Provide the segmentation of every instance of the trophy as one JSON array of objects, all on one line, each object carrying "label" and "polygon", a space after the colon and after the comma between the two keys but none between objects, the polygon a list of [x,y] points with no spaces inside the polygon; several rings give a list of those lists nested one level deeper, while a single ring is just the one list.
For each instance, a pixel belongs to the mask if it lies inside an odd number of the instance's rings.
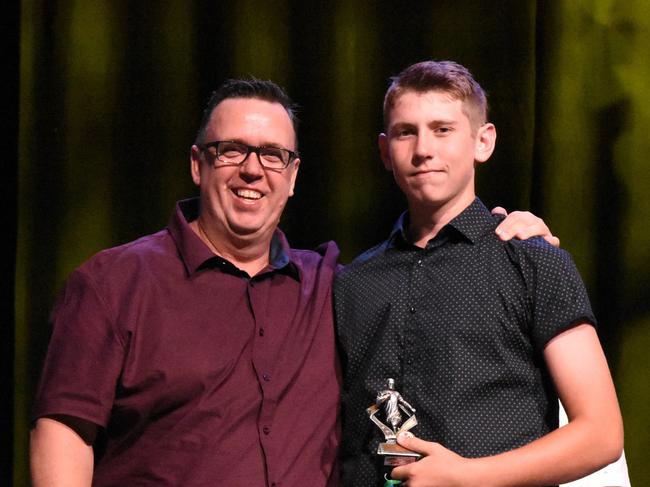
[{"label": "trophy", "polygon": [[[386,441],[379,445],[377,453],[384,458],[384,466],[397,466],[414,462],[422,456],[397,444],[397,436],[401,433],[405,432],[417,425],[417,420],[414,414],[415,410],[409,403],[404,400],[399,392],[395,390],[395,380],[388,378],[387,383],[387,389],[379,392],[375,403],[366,409],[370,418],[380,429],[384,435]],[[380,420],[377,415],[383,410],[385,423]],[[403,421],[402,414],[407,418]]]}]

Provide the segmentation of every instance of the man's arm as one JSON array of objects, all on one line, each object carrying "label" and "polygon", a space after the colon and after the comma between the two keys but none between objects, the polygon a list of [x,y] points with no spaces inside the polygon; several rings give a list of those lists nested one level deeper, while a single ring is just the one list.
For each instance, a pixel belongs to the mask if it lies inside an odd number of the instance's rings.
[{"label": "man's arm", "polygon": [[560,334],[551,340],[544,349],[544,356],[560,397],[566,408],[569,420],[568,424],[527,445],[495,456],[473,459],[463,458],[438,444],[400,435],[399,443],[405,447],[424,454],[423,460],[393,470],[393,478],[408,480],[409,487],[434,485],[439,486],[449,485],[518,486],[552,485],[581,477],[616,460],[621,454],[623,443],[623,425],[611,376],[595,330],[590,324],[580,324]]},{"label": "man's arm", "polygon": [[[91,424],[80,421],[68,427],[67,423],[75,423],[74,419],[70,418],[64,419],[65,423],[53,418],[43,417],[37,420],[30,436],[30,468],[33,487],[54,487],[58,486],[75,487],[90,487],[92,480],[94,459],[92,445],[86,442],[96,434],[96,429]],[[86,437],[85,441],[80,434]]]}]

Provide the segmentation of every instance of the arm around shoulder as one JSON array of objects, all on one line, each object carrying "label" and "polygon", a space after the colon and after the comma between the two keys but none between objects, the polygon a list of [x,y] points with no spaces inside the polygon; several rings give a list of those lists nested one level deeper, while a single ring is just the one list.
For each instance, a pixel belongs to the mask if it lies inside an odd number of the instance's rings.
[{"label": "arm around shoulder", "polygon": [[513,238],[523,240],[538,236],[542,237],[551,245],[555,247],[560,247],[560,239],[552,234],[550,229],[542,219],[527,211],[516,211],[509,214],[501,207],[497,207],[492,210],[492,214],[500,214],[505,215],[505,219],[496,227],[495,232],[501,240],[507,241]]},{"label": "arm around shoulder", "polygon": [[[78,429],[75,424],[75,429],[67,424],[75,420],[62,422],[55,418],[41,417],[36,422],[30,434],[30,469],[33,487],[46,487],[67,486],[72,487],[91,486],[94,462],[92,443],[88,442],[88,438],[94,437],[94,427],[82,421],[78,424],[86,431],[78,433]],[[86,439],[82,438],[81,433]]]}]

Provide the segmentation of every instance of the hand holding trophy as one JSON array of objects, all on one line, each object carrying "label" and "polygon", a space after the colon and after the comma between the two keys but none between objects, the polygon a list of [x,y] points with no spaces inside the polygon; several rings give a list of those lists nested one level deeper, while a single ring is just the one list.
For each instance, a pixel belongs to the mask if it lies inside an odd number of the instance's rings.
[{"label": "hand holding trophy", "polygon": [[[390,378],[387,381],[387,389],[378,393],[375,403],[366,409],[370,418],[380,429],[384,435],[386,442],[380,443],[377,454],[384,457],[384,465],[395,466],[407,464],[417,460],[422,456],[397,444],[397,436],[401,433],[406,432],[418,424],[415,415],[415,410],[395,389],[395,380]],[[378,418],[383,408],[384,423]],[[404,422],[402,415],[407,418]]]}]

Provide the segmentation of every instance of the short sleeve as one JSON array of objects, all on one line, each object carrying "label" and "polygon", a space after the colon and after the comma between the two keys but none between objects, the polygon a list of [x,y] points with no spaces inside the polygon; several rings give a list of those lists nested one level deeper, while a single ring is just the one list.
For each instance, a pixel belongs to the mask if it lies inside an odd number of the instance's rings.
[{"label": "short sleeve", "polygon": [[577,323],[589,323],[596,327],[596,322],[585,286],[569,253],[561,249],[554,248],[541,239],[534,239],[522,242],[520,249],[523,254],[521,261],[530,301],[532,322],[530,331],[533,343],[540,353],[551,339]]},{"label": "short sleeve", "polygon": [[114,331],[113,318],[108,308],[92,278],[81,270],[77,270],[70,277],[57,301],[51,315],[52,333],[33,411],[33,419],[52,414],[63,414],[77,417],[105,427],[107,423],[114,400],[116,384],[120,374],[123,361],[124,349],[122,341]]}]

